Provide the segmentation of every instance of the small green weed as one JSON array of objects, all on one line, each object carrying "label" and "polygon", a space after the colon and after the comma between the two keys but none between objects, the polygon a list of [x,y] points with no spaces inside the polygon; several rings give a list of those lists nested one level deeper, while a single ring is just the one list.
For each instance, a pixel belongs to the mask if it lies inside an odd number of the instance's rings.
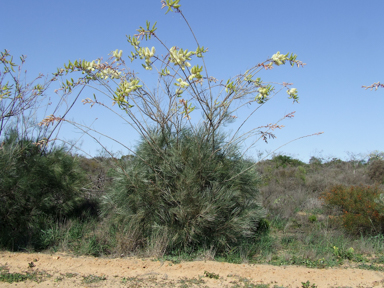
[{"label": "small green weed", "polygon": [[182,260],[180,256],[164,255],[161,259],[164,261],[169,261],[173,264],[177,264],[181,263]]},{"label": "small green weed", "polygon": [[[263,283],[255,284],[251,283],[249,279],[245,278],[239,277],[238,281],[231,281],[230,283],[235,285],[229,287],[234,288],[268,288],[271,286],[268,284],[261,284]],[[238,277],[238,275],[233,275],[231,274],[226,277]]]},{"label": "small green weed", "polygon": [[335,246],[333,248],[333,253],[335,257],[342,259],[347,259],[352,260],[354,257],[354,250],[351,246],[350,248],[346,250],[344,249],[340,249],[339,247]]},{"label": "small green weed", "polygon": [[30,262],[29,264],[28,262],[28,267],[31,268],[32,268],[36,266],[34,263],[35,262]]},{"label": "small green weed", "polygon": [[219,279],[219,274],[212,273],[207,271],[204,271],[205,278],[206,277],[213,279]]},{"label": "small green weed", "polygon": [[384,264],[384,255],[382,255],[380,256],[375,258],[374,261],[375,263]]},{"label": "small green weed", "polygon": [[243,287],[252,288],[269,288],[269,285],[267,284],[257,284],[249,283],[251,284],[247,284]]},{"label": "small green weed", "polygon": [[143,280],[138,278],[139,277],[124,277],[121,282],[124,284],[128,283],[129,282],[143,282]]},{"label": "small green weed", "polygon": [[317,221],[317,219],[316,215],[311,215],[310,217],[309,215],[308,221],[311,223],[313,223]]},{"label": "small green weed", "polygon": [[34,281],[38,283],[42,282],[43,281],[47,278],[51,277],[51,275],[45,272],[38,272],[36,271],[32,273],[20,274],[22,273],[11,273],[7,272],[10,271],[5,267],[3,265],[1,270],[0,277],[0,282],[14,283],[15,282],[22,282],[28,280]]},{"label": "small green weed", "polygon": [[277,229],[278,230],[283,230],[286,226],[289,220],[287,219],[282,218],[282,217],[277,216],[275,217],[271,220],[271,226]]},{"label": "small green weed", "polygon": [[357,266],[359,267],[357,268],[367,270],[380,271],[384,271],[384,267],[382,266],[378,266],[370,264],[370,265],[363,263],[365,264],[361,264]]},{"label": "small green weed", "polygon": [[[186,285],[197,285],[204,284],[205,282],[204,280],[199,277],[200,278],[184,278],[179,280],[178,282],[181,284]],[[188,287],[190,286],[186,286]]]},{"label": "small green weed", "polygon": [[356,262],[367,262],[368,260],[368,258],[363,255],[359,254],[355,254],[353,260]]},{"label": "small green weed", "polygon": [[16,282],[22,282],[31,279],[31,274],[10,273],[9,273],[4,273],[0,274],[0,281],[3,282],[11,283]]},{"label": "small green weed", "polygon": [[288,245],[294,242],[297,239],[293,236],[283,236],[281,239],[281,244],[286,245]]},{"label": "small green weed", "polygon": [[309,268],[318,268],[333,267],[339,265],[341,261],[337,262],[331,259],[327,259],[323,258],[315,260],[308,259],[301,256],[294,256],[294,255],[289,258],[282,258],[278,257],[274,258],[270,261],[270,264],[279,266],[286,265],[296,265],[305,266]]},{"label": "small green weed", "polygon": [[97,276],[93,275],[89,275],[87,276],[83,276],[83,278],[82,282],[85,284],[95,283],[108,279],[104,276]]},{"label": "small green weed", "polygon": [[316,288],[318,287],[314,284],[311,285],[309,281],[305,282],[302,282],[302,288]]}]

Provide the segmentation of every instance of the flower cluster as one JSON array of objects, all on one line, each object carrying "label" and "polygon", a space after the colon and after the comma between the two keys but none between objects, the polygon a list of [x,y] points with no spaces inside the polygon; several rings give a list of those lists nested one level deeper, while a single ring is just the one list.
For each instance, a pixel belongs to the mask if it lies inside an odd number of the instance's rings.
[{"label": "flower cluster", "polygon": [[271,57],[271,58],[276,65],[278,66],[284,64],[285,64],[285,63],[288,59],[288,57],[289,53],[285,54],[280,54],[280,52],[278,52]]},{"label": "flower cluster", "polygon": [[191,82],[194,78],[201,79],[202,77],[202,75],[200,73],[202,72],[203,66],[199,67],[198,65],[193,67],[192,66],[191,73],[192,73],[188,78]]},{"label": "flower cluster", "polygon": [[114,69],[108,68],[104,68],[106,69],[100,70],[100,71],[96,73],[96,75],[98,78],[105,79],[105,80],[109,78],[113,79],[117,79],[120,78],[121,72],[113,70]]},{"label": "flower cluster", "polygon": [[180,77],[179,79],[175,80],[179,83],[175,83],[175,85],[181,87],[181,88],[185,88],[189,86],[189,84],[181,79]]},{"label": "flower cluster", "polygon": [[291,99],[294,99],[294,101],[298,101],[298,92],[296,88],[290,88],[292,89],[288,89],[287,92],[287,94],[290,96],[287,98]]},{"label": "flower cluster", "polygon": [[125,81],[121,82],[116,90],[115,95],[113,98],[114,101],[113,104],[117,103],[119,107],[130,108],[134,106],[130,105],[126,99],[126,96],[142,87],[142,85],[137,85],[139,84],[139,80],[138,79],[134,79],[130,81],[131,82]]},{"label": "flower cluster", "polygon": [[176,47],[172,47],[170,50],[170,56],[169,60],[176,65],[179,65],[183,71],[184,69],[185,71],[185,67],[189,67],[192,65],[186,60],[191,60],[191,56],[195,54],[195,52],[193,51],[188,52],[188,49],[184,50],[181,47],[178,51]]},{"label": "flower cluster", "polygon": [[[85,60],[79,61],[75,60],[73,64],[71,61],[68,65],[64,65],[65,69],[67,73],[70,71],[78,71],[78,70],[82,71],[82,74],[88,73],[88,74],[92,73],[96,71],[95,76],[101,79],[105,79],[105,80],[109,78],[113,79],[117,79],[120,78],[121,72],[114,70],[112,67],[102,63],[100,63],[100,59],[98,59],[96,63],[95,60],[94,60],[90,62]],[[119,52],[118,55],[122,55]]]},{"label": "flower cluster", "polygon": [[112,52],[113,57],[117,58],[115,59],[119,61],[121,59],[123,51],[121,49],[119,52],[117,48],[116,50]]},{"label": "flower cluster", "polygon": [[142,64],[143,67],[147,70],[152,70],[151,62],[150,58],[154,56],[155,52],[155,47],[152,47],[151,50],[147,47],[143,47],[139,49],[138,48],[138,52],[140,59],[145,59],[145,64],[147,65]]},{"label": "flower cluster", "polygon": [[179,87],[176,92],[176,94],[181,95],[183,91],[182,88],[185,88],[189,86],[189,84],[181,79],[180,77],[179,79],[175,80],[178,82],[173,84]]},{"label": "flower cluster", "polygon": [[129,82],[125,81],[124,81],[120,83],[116,91],[116,94],[120,96],[127,96],[132,92],[142,87],[142,85],[138,85],[139,81],[138,79],[134,79]]},{"label": "flower cluster", "polygon": [[268,86],[260,87],[258,89],[259,94],[255,97],[255,101],[259,104],[264,104],[268,99],[269,94],[275,89],[270,85],[266,85]]}]

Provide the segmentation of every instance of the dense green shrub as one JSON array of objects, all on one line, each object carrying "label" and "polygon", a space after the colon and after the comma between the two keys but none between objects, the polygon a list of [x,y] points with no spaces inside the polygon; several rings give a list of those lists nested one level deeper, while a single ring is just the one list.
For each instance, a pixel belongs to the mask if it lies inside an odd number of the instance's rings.
[{"label": "dense green shrub", "polygon": [[251,166],[251,162],[242,159],[237,148],[231,145],[225,146],[224,136],[215,132],[214,143],[203,128],[197,132],[190,129],[184,129],[177,134],[166,131],[152,131],[151,136],[152,142],[142,141],[137,148],[136,155],[130,162],[125,171],[119,171],[114,180],[114,187],[105,198],[105,208],[104,213],[108,213],[115,224],[120,222],[124,224],[127,230],[139,235],[137,241],[143,246],[150,245],[149,241],[158,241],[162,239],[167,250],[182,249],[197,249],[205,247],[213,247],[219,251],[231,246],[240,244],[242,240],[253,238],[256,234],[259,220],[264,216],[257,187],[259,180],[254,169],[250,169],[238,176],[234,177],[240,172]]},{"label": "dense green shrub", "polygon": [[274,156],[271,160],[274,164],[275,163],[276,168],[281,167],[285,168],[289,166],[295,167],[299,166],[303,166],[307,165],[303,162],[290,156],[284,155],[276,155],[278,156]]},{"label": "dense green shrub", "polygon": [[342,222],[346,230],[353,234],[378,234],[384,232],[384,215],[379,212],[383,210],[383,205],[378,200],[382,191],[376,186],[351,186],[347,187],[343,185],[335,185],[326,191],[322,196],[327,204],[340,207],[343,211]]},{"label": "dense green shrub", "polygon": [[56,222],[61,221],[76,214],[76,208],[83,205],[80,190],[84,181],[84,177],[78,167],[76,158],[66,153],[63,148],[54,148],[50,151],[36,144],[32,140],[25,138],[20,138],[17,132],[12,130],[5,137],[1,145],[0,156],[0,246],[15,250],[24,248],[28,245],[37,249],[41,249],[39,238],[43,230]]}]

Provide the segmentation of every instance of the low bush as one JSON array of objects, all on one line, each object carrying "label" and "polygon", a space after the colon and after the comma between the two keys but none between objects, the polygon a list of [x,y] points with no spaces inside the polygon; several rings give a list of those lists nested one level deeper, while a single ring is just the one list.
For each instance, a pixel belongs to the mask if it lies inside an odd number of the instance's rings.
[{"label": "low bush", "polygon": [[382,191],[376,186],[353,186],[335,185],[328,189],[322,196],[326,203],[332,206],[337,206],[341,208],[343,213],[342,218],[343,227],[352,234],[378,234],[384,232],[384,215],[381,213],[383,206],[378,200]]}]

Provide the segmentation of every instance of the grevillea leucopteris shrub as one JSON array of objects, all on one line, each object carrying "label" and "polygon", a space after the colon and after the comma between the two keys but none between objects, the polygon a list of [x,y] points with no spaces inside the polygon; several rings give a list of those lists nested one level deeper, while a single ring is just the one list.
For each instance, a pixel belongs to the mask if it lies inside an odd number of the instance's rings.
[{"label": "grevillea leucopteris shrub", "polygon": [[[249,69],[228,79],[217,79],[208,72],[205,59],[209,50],[201,45],[182,11],[179,0],[160,1],[167,12],[178,12],[195,42],[190,47],[168,46],[171,41],[163,41],[157,31],[157,23],[152,24],[148,21],[137,29],[137,34],[127,36],[130,52],[117,49],[111,52],[107,62],[102,59],[69,61],[53,75],[64,80],[58,92],[69,93],[80,88],[79,95],[87,89],[96,89],[92,99],[87,97],[81,101],[90,107],[99,106],[107,109],[128,124],[142,138],[138,148],[129,147],[121,141],[115,140],[132,154],[134,158],[127,162],[121,161],[114,176],[114,185],[105,197],[103,213],[111,220],[113,225],[123,225],[129,235],[134,235],[136,246],[146,247],[159,238],[167,250],[184,247],[191,249],[205,246],[223,250],[255,236],[259,221],[264,213],[259,200],[257,187],[258,181],[254,163],[247,161],[244,155],[260,140],[267,141],[275,136],[273,131],[284,128],[280,121],[294,117],[294,111],[283,116],[274,123],[253,124],[249,130],[245,124],[253,120],[254,113],[281,91],[294,103],[299,101],[298,90],[289,83],[265,82],[258,74],[285,65],[301,67],[305,65],[295,54],[276,52],[263,62],[250,64]],[[39,124],[46,126],[55,123],[70,123],[97,141],[112,155],[92,134],[96,133],[112,138],[99,131],[54,115],[49,115]],[[138,64],[143,73],[139,72],[128,63]],[[226,125],[232,125],[226,134],[222,134]],[[180,35],[169,35],[178,41]],[[113,121],[112,126],[121,125]]]},{"label": "grevillea leucopteris shrub", "polygon": [[[252,239],[256,236],[259,221],[265,214],[260,201],[258,186],[259,179],[251,164],[240,157],[237,147],[230,146],[225,147],[224,136],[220,134],[216,134],[214,145],[203,128],[195,132],[190,129],[184,129],[177,134],[167,131],[153,130],[151,134],[152,141],[148,142],[143,139],[137,149],[135,157],[125,169],[116,173],[113,187],[104,199],[105,214],[110,214],[115,224],[121,223],[129,230],[138,232],[140,236],[137,241],[146,245],[152,239],[166,235],[166,247],[168,251],[181,248],[196,249],[206,247],[213,247],[219,251],[232,246],[240,245],[243,240]],[[241,174],[237,175],[248,168],[252,168]]]}]

